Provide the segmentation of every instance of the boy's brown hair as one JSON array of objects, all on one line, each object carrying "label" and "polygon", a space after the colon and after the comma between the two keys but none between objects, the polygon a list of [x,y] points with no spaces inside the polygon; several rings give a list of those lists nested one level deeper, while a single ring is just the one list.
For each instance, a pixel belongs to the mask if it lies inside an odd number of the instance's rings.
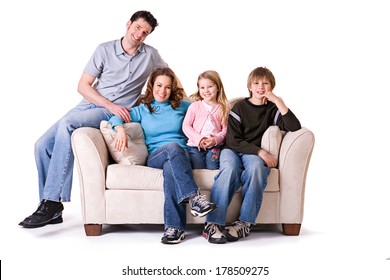
[{"label": "boy's brown hair", "polygon": [[252,92],[249,90],[252,83],[259,80],[263,78],[265,78],[270,82],[271,86],[271,87],[273,90],[276,84],[275,78],[273,74],[268,68],[264,67],[257,67],[249,74],[247,82],[247,87],[251,98],[252,96]]}]

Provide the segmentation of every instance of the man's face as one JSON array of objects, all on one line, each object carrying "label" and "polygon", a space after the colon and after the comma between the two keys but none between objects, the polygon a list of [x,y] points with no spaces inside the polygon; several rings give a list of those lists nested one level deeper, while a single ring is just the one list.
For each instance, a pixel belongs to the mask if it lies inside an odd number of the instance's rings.
[{"label": "man's face", "polygon": [[152,31],[152,26],[142,18],[140,18],[133,22],[129,21],[128,21],[127,25],[126,38],[130,41],[134,43],[132,44],[140,45]]}]

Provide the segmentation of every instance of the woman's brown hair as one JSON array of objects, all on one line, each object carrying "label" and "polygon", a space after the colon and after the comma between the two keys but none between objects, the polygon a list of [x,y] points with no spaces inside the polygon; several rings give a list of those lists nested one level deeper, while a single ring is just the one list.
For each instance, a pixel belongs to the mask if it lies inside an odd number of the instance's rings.
[{"label": "woman's brown hair", "polygon": [[168,67],[163,68],[157,68],[153,70],[148,79],[145,93],[143,97],[141,97],[141,103],[145,104],[148,108],[151,113],[154,113],[154,108],[150,105],[154,100],[153,92],[153,88],[155,81],[158,76],[166,76],[170,78],[172,82],[171,89],[171,93],[168,101],[170,105],[171,105],[173,109],[177,108],[180,104],[181,100],[183,100],[184,96],[184,89],[178,86],[178,80],[173,70]]}]

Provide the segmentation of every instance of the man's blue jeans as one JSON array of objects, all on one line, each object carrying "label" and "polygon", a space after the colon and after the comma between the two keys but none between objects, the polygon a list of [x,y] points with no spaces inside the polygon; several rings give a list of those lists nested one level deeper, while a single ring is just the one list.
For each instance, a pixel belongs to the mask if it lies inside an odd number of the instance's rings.
[{"label": "man's blue jeans", "polygon": [[181,229],[185,229],[186,223],[186,204],[184,203],[189,197],[198,193],[198,187],[194,180],[191,167],[188,156],[183,148],[178,143],[170,143],[159,148],[149,155],[147,161],[147,166],[154,168],[163,169],[163,175],[164,181],[163,185],[164,189],[164,220],[165,228],[171,227]]},{"label": "man's blue jeans", "polygon": [[45,199],[56,201],[70,201],[73,175],[74,158],[71,146],[71,135],[74,130],[80,127],[92,127],[99,128],[101,120],[108,120],[113,114],[104,108],[92,104],[87,106],[77,106],[69,111],[46,132],[35,144],[35,158],[38,172],[39,186],[39,196],[40,200]]},{"label": "man's blue jeans", "polygon": [[228,148],[221,150],[220,161],[220,172],[216,175],[211,194],[211,202],[216,203],[219,207],[207,216],[205,221],[221,225],[226,225],[226,220],[227,210],[234,193],[242,186],[242,204],[240,210],[239,220],[253,224],[255,224],[257,216],[260,210],[263,196],[263,192],[267,183],[267,178],[270,170],[259,156],[255,155],[238,153]]}]

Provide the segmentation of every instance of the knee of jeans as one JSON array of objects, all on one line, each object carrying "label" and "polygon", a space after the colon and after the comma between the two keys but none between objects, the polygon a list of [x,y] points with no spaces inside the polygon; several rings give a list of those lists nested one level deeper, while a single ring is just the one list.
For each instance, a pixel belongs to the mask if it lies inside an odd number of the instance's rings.
[{"label": "knee of jeans", "polygon": [[241,173],[242,169],[240,167],[233,164],[221,164],[221,161],[219,169],[225,173],[226,173],[234,175],[239,175]]},{"label": "knee of jeans", "polygon": [[219,162],[218,160],[214,161],[206,160],[205,165],[206,165],[206,169],[212,170],[216,170],[219,169]]},{"label": "knee of jeans", "polygon": [[252,177],[256,176],[267,177],[270,171],[270,169],[266,166],[261,164],[259,165],[251,165],[247,167],[246,168],[245,172],[250,176]]},{"label": "knee of jeans", "polygon": [[42,138],[40,138],[35,142],[34,149],[35,154],[39,153],[42,149],[46,149],[47,145],[45,140],[44,142],[45,139],[41,137]]},{"label": "knee of jeans", "polygon": [[183,148],[177,143],[175,142],[171,142],[173,143],[166,144],[166,150],[171,154],[178,153],[182,153],[184,154],[185,152]]},{"label": "knee of jeans", "polygon": [[70,133],[72,132],[79,127],[75,122],[71,120],[66,118],[63,118],[59,121],[57,131],[66,131]]}]

